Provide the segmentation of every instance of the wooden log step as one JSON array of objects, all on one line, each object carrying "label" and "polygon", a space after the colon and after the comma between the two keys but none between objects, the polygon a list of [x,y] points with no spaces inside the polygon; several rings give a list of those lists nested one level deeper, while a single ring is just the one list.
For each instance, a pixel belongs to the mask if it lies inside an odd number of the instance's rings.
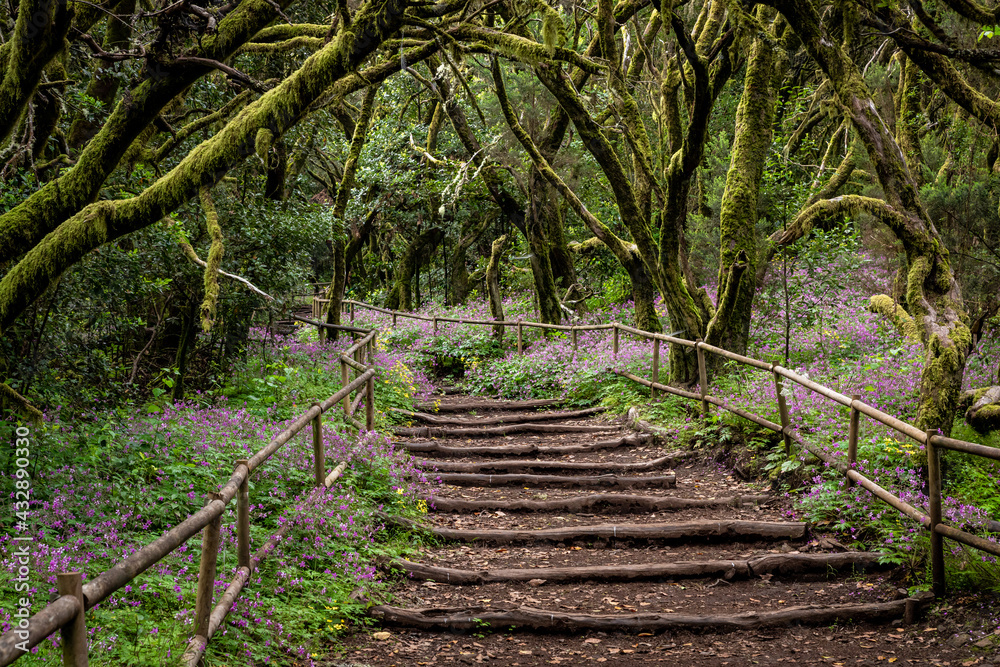
[{"label": "wooden log step", "polygon": [[520,433],[567,434],[574,433],[596,433],[619,429],[618,425],[609,423],[605,425],[556,424],[515,423],[497,426],[477,428],[445,427],[392,427],[394,434],[407,437],[492,437]]},{"label": "wooden log step", "polygon": [[537,399],[535,400],[507,401],[496,400],[490,401],[466,401],[459,403],[450,403],[424,402],[416,404],[417,409],[421,411],[442,413],[446,412],[450,413],[489,410],[527,410],[553,406],[562,403],[563,399]]},{"label": "wooden log step", "polygon": [[770,554],[746,560],[702,561],[681,561],[624,565],[608,565],[569,567],[543,567],[516,569],[466,570],[422,564],[402,559],[393,560],[392,565],[406,572],[410,578],[457,585],[478,585],[500,582],[541,580],[547,583],[586,581],[627,581],[684,578],[716,577],[726,580],[746,579],[765,574],[786,574],[860,572],[880,567],[878,554],[866,552],[848,552],[844,553],[799,554]]},{"label": "wooden log step", "polygon": [[383,515],[383,521],[411,529],[423,530],[443,539],[464,542],[480,541],[501,544],[610,539],[625,540],[685,540],[700,539],[709,540],[723,538],[734,540],[777,540],[782,539],[803,540],[807,533],[807,524],[799,522],[761,522],[734,520],[708,521],[704,520],[683,522],[638,524],[607,524],[537,529],[512,530],[492,529],[455,529],[422,524],[399,517]]},{"label": "wooden log step", "polygon": [[394,445],[408,451],[429,454],[439,454],[447,456],[505,456],[544,455],[562,455],[591,452],[599,450],[616,448],[624,446],[637,446],[652,441],[652,436],[645,434],[632,434],[622,437],[578,445],[552,446],[541,446],[533,443],[520,445],[459,447],[444,445],[437,442],[399,442]]},{"label": "wooden log step", "polygon": [[795,606],[775,611],[747,612],[738,614],[700,615],[672,613],[586,614],[540,609],[524,606],[514,609],[482,607],[460,608],[418,608],[408,609],[387,605],[372,606],[368,613],[385,624],[424,629],[464,630],[479,629],[488,626],[498,630],[512,627],[535,630],[556,630],[566,632],[601,631],[656,632],[671,630],[689,630],[723,632],[786,626],[795,624],[816,625],[851,622],[887,622],[904,617],[908,606],[921,607],[929,601],[926,596],[920,596],[879,603]]},{"label": "wooden log step", "polygon": [[581,476],[561,475],[505,474],[441,473],[430,473],[429,478],[454,486],[490,487],[507,486],[516,486],[533,488],[546,487],[589,487],[632,488],[645,487],[672,488],[676,486],[676,478],[673,472],[666,475],[643,477],[622,477],[614,475],[585,475]]},{"label": "wooden log step", "polygon": [[445,426],[449,425],[473,427],[515,423],[521,423],[567,419],[576,419],[601,413],[607,410],[603,405],[584,409],[569,411],[552,411],[524,414],[499,415],[479,418],[441,417],[422,412],[414,412],[397,408],[391,408],[391,411],[434,425]]},{"label": "wooden log step", "polygon": [[773,499],[767,495],[754,495],[711,498],[686,498],[603,493],[550,500],[471,500],[431,496],[423,498],[434,511],[459,513],[503,510],[507,512],[589,512],[597,510],[614,509],[620,511],[649,512],[704,507],[721,507],[763,503]]},{"label": "wooden log step", "polygon": [[656,470],[669,467],[678,461],[680,457],[669,455],[643,462],[633,463],[607,462],[586,462],[519,460],[502,462],[489,462],[477,463],[421,461],[416,464],[422,468],[433,468],[440,472],[492,474],[501,474],[507,472],[552,471],[556,470],[565,471],[629,472],[638,472]]}]

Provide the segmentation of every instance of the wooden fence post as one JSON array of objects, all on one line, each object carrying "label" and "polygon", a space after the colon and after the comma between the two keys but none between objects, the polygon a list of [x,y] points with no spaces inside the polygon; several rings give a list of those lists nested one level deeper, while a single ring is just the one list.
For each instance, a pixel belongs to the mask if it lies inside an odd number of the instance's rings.
[{"label": "wooden fence post", "polygon": [[571,334],[572,346],[575,354],[578,349],[578,336],[576,327],[572,325],[571,330]]},{"label": "wooden fence post", "polygon": [[930,544],[932,571],[932,589],[935,597],[943,597],[946,592],[944,553],[943,537],[936,531],[936,527],[942,523],[942,508],[941,504],[942,484],[939,451],[932,441],[935,436],[934,431],[927,431],[926,451],[928,464],[928,484],[930,529]]},{"label": "wooden fence post", "polygon": [[790,425],[789,414],[783,390],[783,381],[781,376],[775,369],[775,365],[772,363],[771,368],[774,378],[776,390],[776,397],[782,428],[782,432],[786,451],[786,455],[790,455],[792,448],[792,441],[790,436],[787,432]]},{"label": "wooden fence post", "polygon": [[73,596],[79,601],[80,609],[74,619],[60,628],[63,652],[63,667],[88,667],[88,638],[85,615],[85,601],[82,591],[82,574],[78,572],[67,572],[57,574],[58,593],[62,596]]},{"label": "wooden fence post", "polygon": [[353,301],[349,303],[349,308],[350,320],[352,324],[353,324],[355,320],[355,305]]},{"label": "wooden fence post", "polygon": [[[653,342],[652,376],[652,382],[659,383],[660,353],[660,340],[654,337]],[[655,397],[658,393],[655,388],[651,387],[651,398]]]},{"label": "wooden fence post", "polygon": [[[349,383],[349,370],[347,362],[342,358],[340,359],[341,369],[342,388],[347,386]],[[349,394],[346,394],[343,399],[342,404],[343,409],[346,416],[349,416],[350,406],[350,398]]]},{"label": "wooden fence post", "polygon": [[370,376],[367,381],[366,386],[366,429],[370,431],[374,429],[374,376]]},{"label": "wooden fence post", "polygon": [[709,415],[709,405],[706,398],[708,386],[707,371],[704,353],[701,347],[702,342],[699,338],[696,342],[696,352],[699,369],[699,383],[703,417],[707,418]]},{"label": "wooden fence post", "polygon": [[619,329],[617,323],[613,323],[613,356],[617,357],[619,352]]},{"label": "wooden fence post", "polygon": [[393,328],[397,327],[397,315],[396,311],[392,311],[391,318]]},{"label": "wooden fence post", "polygon": [[519,355],[523,355],[523,342],[522,325],[521,321],[517,321],[517,351]]},{"label": "wooden fence post", "polygon": [[316,485],[322,486],[326,475],[325,468],[325,449],[323,440],[322,413],[321,405],[318,403],[313,403],[311,407],[320,408],[320,412],[312,421],[312,435],[314,454],[314,470]]},{"label": "wooden fence post", "polygon": [[[849,461],[848,464],[850,469],[855,469],[857,460],[857,451],[859,432],[859,422],[860,412],[853,406],[853,402],[860,400],[860,394],[852,394],[852,404],[850,412],[849,431],[848,454]],[[847,483],[849,487],[854,486],[854,481],[848,478]]]},{"label": "wooden fence post", "polygon": [[[215,584],[217,560],[220,542],[221,513],[203,528],[202,549],[197,586],[194,633],[207,638]],[[208,494],[208,504],[216,500],[221,500],[221,496],[217,493],[212,492]]]},{"label": "wooden fence post", "polygon": [[237,496],[237,545],[238,567],[250,567],[250,530],[249,507],[249,468],[247,460],[237,460],[237,466],[242,465],[247,466],[248,473],[240,485]]},{"label": "wooden fence post", "polygon": [[438,335],[438,318],[434,316],[433,321],[433,332],[435,336]]}]

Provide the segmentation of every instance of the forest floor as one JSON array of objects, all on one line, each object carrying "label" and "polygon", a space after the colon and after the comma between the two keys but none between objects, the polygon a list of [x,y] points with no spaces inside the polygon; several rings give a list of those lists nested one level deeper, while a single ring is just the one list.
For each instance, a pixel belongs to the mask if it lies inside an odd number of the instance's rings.
[{"label": "forest floor", "polygon": [[[670,453],[672,447],[630,435],[619,418],[597,417],[545,421],[553,432],[469,437],[469,432],[397,440],[432,470],[440,467],[448,482],[437,489],[423,524],[444,533],[427,540],[392,586],[392,606],[372,607],[382,627],[344,638],[342,648],[316,664],[343,667],[482,664],[533,665],[604,663],[619,665],[776,665],[780,664],[1000,666],[1000,634],[997,599],[984,594],[957,593],[945,601],[923,604],[916,622],[904,624],[905,572],[878,564],[870,552],[850,551],[836,540],[791,520],[790,500],[720,464],[710,450],[672,457],[667,468],[629,472],[622,464],[648,464]],[[440,415],[457,423],[435,428],[473,427],[485,418],[516,421],[519,414],[497,403],[494,409],[461,412],[470,397],[450,396],[442,399]],[[618,467],[622,472],[595,482],[589,463],[598,471]],[[559,433],[560,428],[601,427],[593,432]],[[558,448],[527,456],[516,453],[534,447]],[[446,583],[464,572],[470,583]],[[615,525],[609,538],[596,527]],[[483,475],[450,472],[475,468]],[[621,540],[618,530],[639,536]]]}]

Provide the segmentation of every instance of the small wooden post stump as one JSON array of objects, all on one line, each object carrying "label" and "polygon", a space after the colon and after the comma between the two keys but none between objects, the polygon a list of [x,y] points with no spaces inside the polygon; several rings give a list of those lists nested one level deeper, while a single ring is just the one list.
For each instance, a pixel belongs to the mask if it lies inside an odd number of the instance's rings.
[{"label": "small wooden post stump", "polygon": [[[197,590],[194,629],[196,635],[207,637],[212,606],[217,565],[217,560],[220,543],[221,513],[203,529],[202,552],[200,562]],[[206,505],[222,498],[218,493],[210,492]]]},{"label": "small wooden post stump", "polygon": [[704,352],[701,346],[702,342],[700,339],[696,341],[696,351],[699,370],[699,393],[701,398],[702,408],[702,414],[706,419],[709,415],[709,404],[706,398],[708,386],[707,374],[707,370]]},{"label": "small wooden post stump", "polygon": [[[850,412],[849,431],[848,454],[849,459],[848,464],[851,469],[856,468],[857,456],[857,451],[859,432],[859,422],[860,412],[853,406],[853,402],[860,400],[860,394],[852,394],[852,406]],[[848,487],[854,486],[855,482],[848,477],[847,482]]]},{"label": "small wooden post stump", "polygon": [[317,486],[322,486],[325,478],[325,449],[323,439],[322,414],[321,404],[313,402],[312,407],[316,408],[320,408],[320,412],[312,421],[312,434],[314,454],[314,473]]},{"label": "small wooden post stump", "polygon": [[82,574],[78,572],[67,572],[57,574],[58,593],[62,596],[73,596],[79,601],[80,609],[76,616],[69,622],[60,628],[63,652],[63,667],[88,667],[88,641],[85,614],[85,601],[82,591]]},{"label": "small wooden post stump", "polygon": [[930,529],[930,544],[932,572],[932,587],[934,595],[940,598],[946,594],[946,583],[943,536],[936,532],[937,526],[942,523],[942,484],[940,460],[940,453],[933,441],[936,434],[932,431],[926,431],[926,449],[928,465],[928,484]]},{"label": "small wooden post stump", "polygon": [[249,506],[249,469],[247,460],[237,460],[237,466],[247,466],[248,473],[240,485],[237,496],[237,544],[238,567],[250,567],[250,529]]},{"label": "small wooden post stump", "polygon": [[[652,376],[651,378],[653,383],[659,383],[660,355],[660,340],[654,337],[653,342]],[[658,392],[655,388],[651,387],[651,398],[656,397]]]},{"label": "small wooden post stump", "polygon": [[366,429],[370,431],[374,429],[374,376],[370,376],[367,381],[366,386]]}]

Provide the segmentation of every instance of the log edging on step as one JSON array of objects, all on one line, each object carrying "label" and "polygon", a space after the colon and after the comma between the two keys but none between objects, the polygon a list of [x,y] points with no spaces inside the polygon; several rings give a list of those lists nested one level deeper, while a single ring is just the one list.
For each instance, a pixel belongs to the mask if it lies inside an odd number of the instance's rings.
[{"label": "log edging on step", "polygon": [[579,445],[551,446],[541,446],[534,444],[515,445],[458,447],[443,445],[437,442],[397,442],[395,446],[411,452],[452,456],[476,456],[544,455],[560,455],[591,452],[606,449],[639,445],[649,442],[653,438],[647,434],[631,434],[618,438]]},{"label": "log edging on step", "polygon": [[578,410],[564,411],[551,411],[534,413],[507,415],[502,415],[480,418],[465,419],[457,417],[441,417],[423,412],[417,412],[396,408],[390,408],[391,411],[432,425],[445,426],[449,425],[474,427],[516,423],[523,423],[564,419],[574,419],[589,416],[607,411],[607,406],[597,406]]},{"label": "log edging on step", "polygon": [[605,524],[538,529],[511,530],[491,529],[455,529],[421,524],[401,517],[382,515],[383,520],[387,523],[413,530],[421,530],[443,539],[466,542],[477,541],[494,543],[557,542],[588,539],[597,540],[663,540],[729,538],[774,539],[804,540],[808,532],[808,524],[799,522],[763,522],[732,520],[637,524]]},{"label": "log edging on step", "polygon": [[393,433],[398,436],[409,437],[489,437],[521,433],[546,433],[551,434],[596,433],[620,429],[620,425],[609,423],[604,425],[560,424],[517,423],[479,428],[418,427],[392,427]]},{"label": "log edging on step", "polygon": [[434,468],[439,472],[486,474],[502,474],[506,472],[548,470],[623,472],[637,472],[655,470],[670,467],[680,458],[670,455],[651,460],[635,463],[607,462],[579,462],[557,461],[519,460],[512,461],[475,463],[420,461],[416,464],[423,469]]},{"label": "log edging on step", "polygon": [[577,614],[524,606],[508,610],[481,607],[461,608],[422,608],[408,609],[387,605],[373,606],[368,613],[385,623],[428,630],[435,629],[457,630],[480,629],[486,626],[505,629],[511,627],[539,630],[587,630],[653,632],[672,630],[707,630],[725,632],[800,624],[819,625],[850,621],[883,622],[905,617],[908,606],[920,607],[927,603],[927,597],[920,596],[886,602],[834,605],[806,605],[765,612],[748,612],[731,615],[696,615],[675,613]]},{"label": "log edging on step", "polygon": [[490,487],[505,486],[517,486],[533,488],[552,486],[559,487],[582,487],[631,488],[642,487],[674,488],[676,484],[675,474],[645,477],[624,477],[613,475],[584,475],[580,476],[558,475],[510,474],[429,473],[427,477],[445,484],[459,486]]},{"label": "log edging on step", "polygon": [[473,410],[527,410],[553,406],[563,403],[564,399],[532,399],[534,400],[511,401],[492,401],[466,402],[462,404],[441,404],[433,402],[416,403],[416,408],[421,411],[446,412],[465,412]]},{"label": "log edging on step", "polygon": [[392,560],[392,567],[402,570],[412,579],[458,585],[481,585],[490,583],[540,580],[546,583],[558,583],[584,581],[627,581],[684,578],[717,577],[727,581],[748,579],[766,574],[779,575],[813,573],[863,572],[879,568],[888,569],[893,566],[880,564],[880,554],[868,552],[813,554],[770,554],[751,559],[708,561],[681,561],[633,564],[565,567],[508,568],[476,570],[468,570],[423,564],[403,559]]},{"label": "log edging on step", "polygon": [[433,496],[423,498],[437,512],[472,512],[501,510],[507,512],[539,512],[556,511],[579,512],[602,509],[628,510],[650,512],[691,508],[736,506],[765,503],[775,498],[767,495],[755,495],[709,498],[681,498],[670,496],[649,496],[626,494],[608,494],[602,493],[551,500],[471,500]]}]

